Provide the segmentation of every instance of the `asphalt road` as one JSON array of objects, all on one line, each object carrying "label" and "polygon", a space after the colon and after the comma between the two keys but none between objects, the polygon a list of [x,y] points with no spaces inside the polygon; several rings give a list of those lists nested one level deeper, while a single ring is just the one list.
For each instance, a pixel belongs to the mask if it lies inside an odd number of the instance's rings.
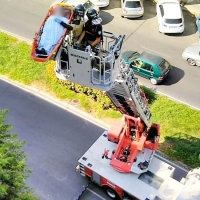
[{"label": "asphalt road", "polygon": [[[195,86],[199,83],[200,77],[200,72],[199,67],[191,67],[182,59],[181,55],[184,49],[189,45],[198,41],[198,37],[195,22],[195,18],[186,10],[183,11],[185,19],[186,28],[184,34],[171,35],[159,34],[158,29],[155,6],[151,1],[144,1],[145,13],[143,18],[132,20],[121,18],[120,11],[120,0],[110,0],[110,6],[101,12],[101,16],[103,20],[104,30],[111,31],[116,34],[126,34],[126,39],[121,50],[146,50],[161,56],[166,59],[174,66],[168,78],[160,85],[156,86],[152,86],[149,81],[143,78],[139,77],[139,81],[140,83],[156,90],[173,98],[200,109],[200,94]],[[2,2],[0,10],[0,28],[13,33],[30,40],[34,37],[34,33],[38,30],[49,7],[53,0],[42,1],[38,0],[27,1],[24,4],[24,0],[0,0]]]},{"label": "asphalt road", "polygon": [[[27,182],[32,187],[35,189],[35,193],[43,200],[72,200],[83,190],[83,186],[87,184],[87,180],[76,171],[77,161],[98,137],[103,131],[103,129],[71,113],[41,99],[28,92],[22,90],[1,80],[0,81],[0,109],[10,109],[9,113],[6,120],[14,126],[13,133],[19,133],[19,138],[26,141],[24,149],[29,158],[27,163],[33,172]],[[95,196],[91,199],[101,199],[88,190],[88,197]],[[105,196],[102,191],[98,189],[100,195]]]}]

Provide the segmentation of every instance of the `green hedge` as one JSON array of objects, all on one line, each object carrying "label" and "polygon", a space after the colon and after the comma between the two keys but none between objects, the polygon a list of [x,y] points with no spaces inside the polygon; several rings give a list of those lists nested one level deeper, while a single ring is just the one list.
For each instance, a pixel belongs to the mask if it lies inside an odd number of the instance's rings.
[{"label": "green hedge", "polygon": [[115,107],[111,101],[104,92],[77,84],[72,82],[61,80],[59,80],[56,76],[54,71],[55,63],[56,62],[51,62],[46,69],[46,80],[49,88],[51,88],[56,94],[56,96],[62,99],[66,99],[70,100],[77,101],[77,104],[80,104],[82,108],[83,109],[90,113],[92,113],[96,116],[102,119],[103,117],[110,118],[118,118],[122,116],[121,113],[118,112]]},{"label": "green hedge", "polygon": [[107,96],[106,94],[99,90],[90,88],[91,87],[86,87],[79,84],[74,83],[69,81],[60,80],[56,78],[54,70],[55,64],[53,61],[47,68],[46,73],[48,79],[52,79],[53,80],[58,84],[62,85],[66,90],[70,90],[72,91],[76,94],[81,94],[81,93],[87,96],[94,101],[99,103],[103,110],[106,110],[111,108],[115,110],[116,110],[115,106],[113,104]]}]

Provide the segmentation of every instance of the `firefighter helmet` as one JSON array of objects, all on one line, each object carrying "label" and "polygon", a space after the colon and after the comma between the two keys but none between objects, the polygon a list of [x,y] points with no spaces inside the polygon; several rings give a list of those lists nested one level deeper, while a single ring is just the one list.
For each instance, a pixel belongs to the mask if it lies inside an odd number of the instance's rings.
[{"label": "firefighter helmet", "polygon": [[76,6],[74,12],[75,16],[77,16],[77,15],[81,17],[84,17],[85,11],[85,9],[83,5],[81,4],[80,4]]},{"label": "firefighter helmet", "polygon": [[90,19],[90,21],[97,17],[98,15],[97,11],[94,9],[89,9],[86,14],[88,18],[89,21]]}]

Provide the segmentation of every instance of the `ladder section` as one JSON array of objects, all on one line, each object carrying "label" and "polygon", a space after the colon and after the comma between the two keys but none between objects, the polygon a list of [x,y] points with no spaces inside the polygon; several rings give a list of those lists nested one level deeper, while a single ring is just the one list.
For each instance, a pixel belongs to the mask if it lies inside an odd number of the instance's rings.
[{"label": "ladder section", "polygon": [[136,117],[140,117],[143,120],[147,127],[149,127],[151,118],[151,112],[148,105],[148,102],[143,91],[140,88],[139,83],[138,85],[138,80],[134,75],[133,70],[127,66],[123,66],[121,65],[119,69],[120,70],[120,74],[116,80],[115,85],[115,86],[108,91],[106,93],[111,100],[121,113]]}]

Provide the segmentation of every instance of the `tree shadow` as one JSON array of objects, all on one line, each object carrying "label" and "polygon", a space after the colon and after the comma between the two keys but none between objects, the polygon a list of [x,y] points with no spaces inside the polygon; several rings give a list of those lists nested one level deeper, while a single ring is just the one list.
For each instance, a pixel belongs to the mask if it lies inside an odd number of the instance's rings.
[{"label": "tree shadow", "polygon": [[144,86],[140,86],[143,91],[144,91],[145,95],[148,100],[148,103],[151,104],[155,101],[157,100],[157,98],[158,94],[153,90]]},{"label": "tree shadow", "polygon": [[186,165],[190,167],[195,168],[200,166],[200,139],[196,137],[191,136],[187,134],[183,133],[179,132],[181,133],[177,133],[172,136],[166,136],[164,142],[159,144],[159,149],[172,159],[174,161],[178,161],[178,164],[184,163]]},{"label": "tree shadow", "polygon": [[184,8],[182,9],[185,22],[185,29],[183,33],[171,34],[164,34],[170,36],[175,36],[179,37],[191,35],[196,33],[197,31],[196,21],[196,17],[186,8]]},{"label": "tree shadow", "polygon": [[153,18],[157,15],[156,10],[156,6],[155,2],[154,2],[150,0],[145,0],[144,2],[143,0],[144,10],[144,14],[142,18],[140,19],[145,20],[152,18]]},{"label": "tree shadow", "polygon": [[102,23],[100,24],[104,25],[110,22],[114,19],[114,15],[113,17],[110,13],[103,11],[100,12],[100,16],[102,19]]},{"label": "tree shadow", "polygon": [[185,73],[183,70],[173,66],[169,73],[168,77],[162,81],[160,85],[172,85],[178,82],[184,77]]}]

